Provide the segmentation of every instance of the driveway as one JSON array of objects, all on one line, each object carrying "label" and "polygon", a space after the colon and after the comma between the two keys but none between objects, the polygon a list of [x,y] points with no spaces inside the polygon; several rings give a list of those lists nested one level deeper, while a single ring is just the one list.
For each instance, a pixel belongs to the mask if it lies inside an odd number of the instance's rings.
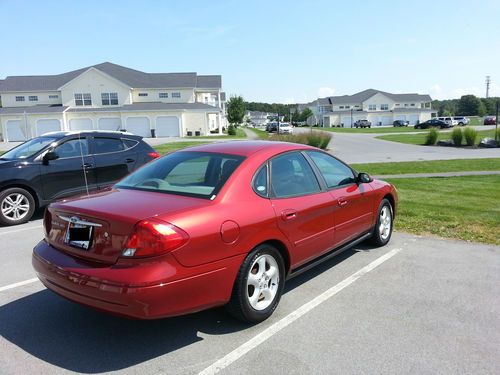
[{"label": "driveway", "polygon": [[31,249],[42,237],[41,218],[20,226],[1,228],[3,271],[0,275],[0,374],[45,373],[49,374],[122,372],[128,374],[210,374],[220,370],[220,374],[368,374],[385,373],[500,374],[500,301],[497,290],[500,283],[500,247],[395,233],[389,245],[377,249],[361,245],[288,282],[285,293],[275,314],[261,325],[251,326],[235,321],[221,308],[182,317],[151,321],[128,320],[104,314],[69,302],[47,290],[37,281],[31,266]]}]

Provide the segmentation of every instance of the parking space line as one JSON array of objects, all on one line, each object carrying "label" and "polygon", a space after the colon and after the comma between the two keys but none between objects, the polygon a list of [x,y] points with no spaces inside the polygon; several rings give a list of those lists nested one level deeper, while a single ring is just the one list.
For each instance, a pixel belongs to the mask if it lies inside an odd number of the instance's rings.
[{"label": "parking space line", "polygon": [[15,233],[28,230],[35,229],[39,229],[44,227],[41,225],[39,225],[37,226],[25,228],[22,228],[8,231],[2,232],[0,232],[0,235]]},{"label": "parking space line", "polygon": [[264,342],[302,316],[329,299],[342,290],[383,263],[391,258],[402,250],[401,247],[390,251],[356,272],[342,281],[316,297],[309,302],[303,305],[288,315],[272,325],[237,348],[200,372],[198,375],[204,375],[215,374],[222,370]]},{"label": "parking space line", "polygon": [[0,287],[0,292],[1,292],[18,287],[30,284],[38,281],[40,279],[36,278],[32,278],[27,280],[12,284],[2,287]]}]

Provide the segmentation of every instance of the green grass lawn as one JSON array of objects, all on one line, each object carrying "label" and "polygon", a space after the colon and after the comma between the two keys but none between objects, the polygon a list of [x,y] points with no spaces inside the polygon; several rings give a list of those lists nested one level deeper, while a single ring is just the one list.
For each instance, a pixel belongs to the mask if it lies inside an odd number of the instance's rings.
[{"label": "green grass lawn", "polygon": [[246,128],[249,130],[253,132],[261,139],[267,139],[269,138],[269,134],[266,131],[254,128]]},{"label": "green grass lawn", "polygon": [[195,137],[198,139],[239,139],[246,138],[246,134],[245,133],[241,128],[237,128],[236,131],[236,135],[232,136],[226,135],[221,135],[205,136]]},{"label": "green grass lawn", "polygon": [[383,127],[361,128],[342,128],[332,127],[334,128],[326,127],[313,127],[314,130],[318,130],[325,131],[343,133],[354,133],[358,134],[363,133],[399,133],[414,132],[423,131],[420,129],[414,129],[412,125],[407,127]]},{"label": "green grass lawn", "polygon": [[407,162],[374,163],[360,164],[350,164],[354,169],[375,175],[394,174],[419,173],[457,172],[464,171],[500,171],[500,158],[487,158],[485,159],[468,159],[446,160]]},{"label": "green grass lawn", "polygon": [[[396,142],[418,145],[424,145],[426,136],[428,132],[427,130],[425,133],[415,134],[398,134],[386,135],[375,137],[378,139],[386,140]],[[494,139],[494,127],[493,129],[487,130],[478,131],[478,136],[476,142],[478,144],[482,138],[489,137]],[[445,140],[451,138],[451,133],[447,132],[447,133],[440,132],[439,135],[438,140]]]},{"label": "green grass lawn", "polygon": [[443,237],[471,241],[475,241],[500,245],[500,207],[498,199],[498,187],[500,183],[500,176],[496,175],[489,176],[472,176],[440,178],[395,179],[391,181],[397,188],[399,196],[399,207],[395,223],[395,229],[417,234],[431,234]]},{"label": "green grass lawn", "polygon": [[188,147],[205,144],[207,143],[205,142],[185,141],[187,142],[177,142],[167,143],[159,145],[153,147],[157,152],[161,154],[165,154],[174,151]]}]

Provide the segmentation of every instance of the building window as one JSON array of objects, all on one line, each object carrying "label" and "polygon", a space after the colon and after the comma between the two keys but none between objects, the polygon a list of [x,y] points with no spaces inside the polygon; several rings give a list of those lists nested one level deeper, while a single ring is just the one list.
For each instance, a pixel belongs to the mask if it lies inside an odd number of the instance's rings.
[{"label": "building window", "polygon": [[173,92],[171,95],[172,98],[181,98],[181,93],[179,92]]},{"label": "building window", "polygon": [[346,104],[345,109],[350,109],[350,106],[347,106]]},{"label": "building window", "polygon": [[89,93],[75,93],[74,96],[75,102],[75,106],[91,106],[92,104],[91,98],[91,94]]},{"label": "building window", "polygon": [[344,109],[344,106],[339,106],[339,109]]},{"label": "building window", "polygon": [[29,101],[38,101],[38,96],[29,96]]},{"label": "building window", "polygon": [[408,103],[404,103],[406,104],[403,106],[408,107],[409,106]]},{"label": "building window", "polygon": [[368,110],[373,111],[374,111],[378,108],[376,108],[376,104],[370,104],[369,103]]},{"label": "building window", "polygon": [[138,96],[141,97],[147,97],[148,95],[148,93],[138,93]]},{"label": "building window", "polygon": [[389,110],[389,105],[387,104],[381,104],[381,108],[379,109],[384,110]]},{"label": "building window", "polygon": [[25,97],[23,96],[16,96],[15,98],[16,102],[23,102],[25,101]]},{"label": "building window", "polygon": [[116,93],[102,93],[101,95],[102,101],[102,105],[118,105],[118,94]]},{"label": "building window", "polygon": [[168,93],[164,92],[160,92],[162,93],[159,93],[159,98],[168,98]]},{"label": "building window", "polygon": [[51,99],[57,99],[60,97],[57,95],[49,95],[48,98]]},{"label": "building window", "polygon": [[401,105],[398,103],[396,103],[395,106],[398,107]]},{"label": "building window", "polygon": [[413,107],[415,106],[415,103],[413,103],[409,104]]}]

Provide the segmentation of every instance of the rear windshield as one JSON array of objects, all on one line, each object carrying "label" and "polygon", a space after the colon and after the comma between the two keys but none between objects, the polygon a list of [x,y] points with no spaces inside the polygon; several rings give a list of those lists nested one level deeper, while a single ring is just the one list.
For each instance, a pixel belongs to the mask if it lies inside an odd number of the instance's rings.
[{"label": "rear windshield", "polygon": [[234,171],[241,163],[244,158],[240,156],[216,153],[182,151],[170,154],[154,161],[120,181],[115,187],[120,188],[151,191],[213,199]]},{"label": "rear windshield", "polygon": [[57,138],[49,137],[37,137],[39,138],[34,138],[26,142],[7,152],[1,156],[1,159],[6,160],[24,159],[32,156],[53,142],[57,141]]}]

